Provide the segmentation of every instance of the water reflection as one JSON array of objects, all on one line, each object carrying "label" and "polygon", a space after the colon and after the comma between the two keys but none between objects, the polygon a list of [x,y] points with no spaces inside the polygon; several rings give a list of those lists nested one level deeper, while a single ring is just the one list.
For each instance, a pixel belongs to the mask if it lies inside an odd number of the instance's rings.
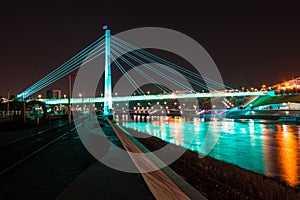
[{"label": "water reflection", "polygon": [[278,153],[278,163],[280,163],[279,167],[282,175],[285,179],[288,182],[292,185],[295,185],[299,183],[299,145],[297,141],[297,136],[298,135],[294,134],[294,131],[292,127],[287,125],[283,125],[281,130],[283,131],[279,134],[279,131],[277,135],[276,134],[276,138],[278,145],[278,149],[277,147]]},{"label": "water reflection", "polygon": [[[272,177],[278,177],[287,182],[293,186],[300,184],[300,126],[292,125],[279,125],[271,121],[247,120],[239,120],[207,121],[195,118],[190,120],[184,119],[174,119],[156,118],[158,119],[146,122],[123,122],[123,126],[144,132],[149,135],[158,137],[168,142],[179,145],[200,153],[205,153],[205,145],[218,141],[208,155],[214,158],[237,165],[243,168]],[[190,144],[191,136],[195,139]]]}]

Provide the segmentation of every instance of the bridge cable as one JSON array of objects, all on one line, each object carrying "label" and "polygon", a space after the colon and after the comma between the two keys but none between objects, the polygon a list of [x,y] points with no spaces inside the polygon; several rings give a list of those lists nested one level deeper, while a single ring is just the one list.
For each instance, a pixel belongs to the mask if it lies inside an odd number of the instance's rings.
[{"label": "bridge cable", "polygon": [[56,77],[64,71],[71,65],[75,63],[73,62],[81,62],[85,57],[89,53],[94,49],[96,45],[98,45],[104,41],[104,36],[102,36],[90,45],[77,54],[66,62],[57,68],[49,74],[43,78],[21,93],[16,96],[19,98],[25,96],[25,98],[38,91],[37,89],[41,88],[38,86],[41,85],[45,85],[46,82],[47,84],[47,81],[52,79]]},{"label": "bridge cable", "polygon": [[[70,63],[70,61],[68,61],[65,63],[60,67],[53,71],[42,79],[39,81],[43,81],[38,85],[36,84],[27,89],[26,92],[28,92],[35,93],[40,88],[46,85],[46,86],[50,84],[51,83],[47,84],[47,81],[50,81],[54,79],[58,80],[60,78],[65,75],[75,70],[74,68],[84,60],[82,59],[85,59],[89,52],[88,52],[74,60]],[[35,91],[33,92],[32,91],[35,89]],[[99,48],[99,46],[95,48]],[[59,69],[60,71],[56,70]],[[59,78],[57,78],[58,76]]]},{"label": "bridge cable", "polygon": [[173,84],[178,86],[179,87],[189,91],[193,89],[189,87],[176,80],[173,79],[169,76],[146,63],[135,57],[131,55],[130,56],[130,52],[125,52],[125,51],[118,48],[114,46],[117,49],[121,52],[124,53],[124,52],[128,54],[125,55],[127,56],[134,60],[140,64],[145,66],[145,67],[163,78],[168,81],[173,83]]},{"label": "bridge cable", "polygon": [[[182,77],[181,74],[177,72],[177,73],[170,71],[167,67],[160,63],[158,61],[149,60],[148,58],[142,55],[142,59],[143,57],[144,59],[149,61],[151,64],[151,61],[152,61],[152,65],[153,64],[161,68],[162,68],[167,71],[172,73],[178,77],[182,79],[183,79],[183,75]],[[189,82],[194,83],[194,84],[199,86],[204,89],[207,90],[207,88],[208,88],[213,91],[216,89],[210,87],[187,76],[184,77],[189,81]],[[139,56],[141,55],[136,52],[137,51],[132,51],[132,53],[138,56]],[[130,50],[129,48],[128,50]]]},{"label": "bridge cable", "polygon": [[138,68],[124,57],[125,56],[121,55],[118,53],[112,48],[112,53],[113,53],[130,67],[137,72],[143,76],[141,77],[144,77],[151,82],[154,83],[155,86],[163,92],[167,92],[169,90],[167,90],[163,87],[155,80],[153,79],[148,75],[140,69]]},{"label": "bridge cable", "polygon": [[167,60],[153,54],[129,43],[114,36],[113,35],[112,39],[115,40],[132,49],[140,52],[143,54],[147,55],[162,62],[172,66],[177,69],[188,74],[194,76],[192,77],[198,78],[205,81],[210,82],[210,83],[220,87],[224,87],[229,89],[233,89],[233,88],[217,82],[213,80],[200,75],[190,70],[186,69]]},{"label": "bridge cable", "polygon": [[112,54],[111,55],[114,60],[114,62],[113,62],[125,76],[132,85],[137,91],[140,95],[145,95],[144,91],[140,89],[138,85],[126,71],[122,66]]},{"label": "bridge cable", "polygon": [[[70,64],[71,68],[66,68],[61,71],[57,73],[55,73],[55,77],[50,77],[45,80],[44,81],[44,82],[34,88],[35,89],[33,92],[31,88],[30,95],[35,93],[40,90],[58,80],[64,76],[74,71],[90,61],[102,54],[104,51],[98,55],[94,56],[92,59],[88,59],[88,61],[84,61],[84,63],[82,63],[82,60],[79,61],[75,63],[71,63],[75,65],[71,66]],[[99,52],[100,51],[105,49],[104,47],[99,50],[98,50],[92,54],[92,55]]]}]

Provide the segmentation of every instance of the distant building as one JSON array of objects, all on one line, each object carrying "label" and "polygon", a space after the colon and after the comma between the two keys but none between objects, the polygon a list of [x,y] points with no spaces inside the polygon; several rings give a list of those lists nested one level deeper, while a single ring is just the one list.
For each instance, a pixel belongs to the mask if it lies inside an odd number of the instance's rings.
[{"label": "distant building", "polygon": [[273,88],[271,89],[280,90],[298,90],[299,92],[300,86],[300,77],[293,79],[271,86]]},{"label": "distant building", "polygon": [[254,110],[299,110],[300,108],[300,103],[297,103],[290,102],[286,103],[280,103],[272,104],[262,105],[254,108]]},{"label": "distant building", "polygon": [[46,95],[47,99],[56,99],[61,98],[61,90],[47,90]]}]

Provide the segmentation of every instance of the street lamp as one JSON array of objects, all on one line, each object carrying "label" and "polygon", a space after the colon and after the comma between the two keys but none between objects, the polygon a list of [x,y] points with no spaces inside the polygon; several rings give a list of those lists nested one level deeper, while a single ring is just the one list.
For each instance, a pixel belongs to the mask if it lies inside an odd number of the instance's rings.
[{"label": "street lamp", "polygon": [[69,124],[68,129],[68,134],[70,140],[71,138],[71,76],[76,76],[79,74],[73,74],[69,73],[68,76],[68,96],[67,94],[68,98],[68,126]]},{"label": "street lamp", "polygon": [[7,114],[9,118],[9,108],[10,94],[10,89],[8,89],[7,92]]},{"label": "street lamp", "polygon": [[83,99],[83,94],[81,93],[79,93],[79,97],[81,98],[82,102],[82,116],[84,114],[84,110]]},{"label": "street lamp", "polygon": [[26,120],[26,106],[25,95],[23,92],[23,121],[25,124]]}]

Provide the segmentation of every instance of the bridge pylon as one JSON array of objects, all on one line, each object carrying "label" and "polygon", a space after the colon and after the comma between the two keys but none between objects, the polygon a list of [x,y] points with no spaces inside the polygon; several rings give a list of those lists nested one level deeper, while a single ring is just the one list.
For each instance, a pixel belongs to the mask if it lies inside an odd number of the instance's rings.
[{"label": "bridge pylon", "polygon": [[105,69],[104,88],[104,116],[108,116],[106,117],[112,116],[112,85],[111,72],[110,53],[110,31],[107,26],[102,27],[105,31]]}]

